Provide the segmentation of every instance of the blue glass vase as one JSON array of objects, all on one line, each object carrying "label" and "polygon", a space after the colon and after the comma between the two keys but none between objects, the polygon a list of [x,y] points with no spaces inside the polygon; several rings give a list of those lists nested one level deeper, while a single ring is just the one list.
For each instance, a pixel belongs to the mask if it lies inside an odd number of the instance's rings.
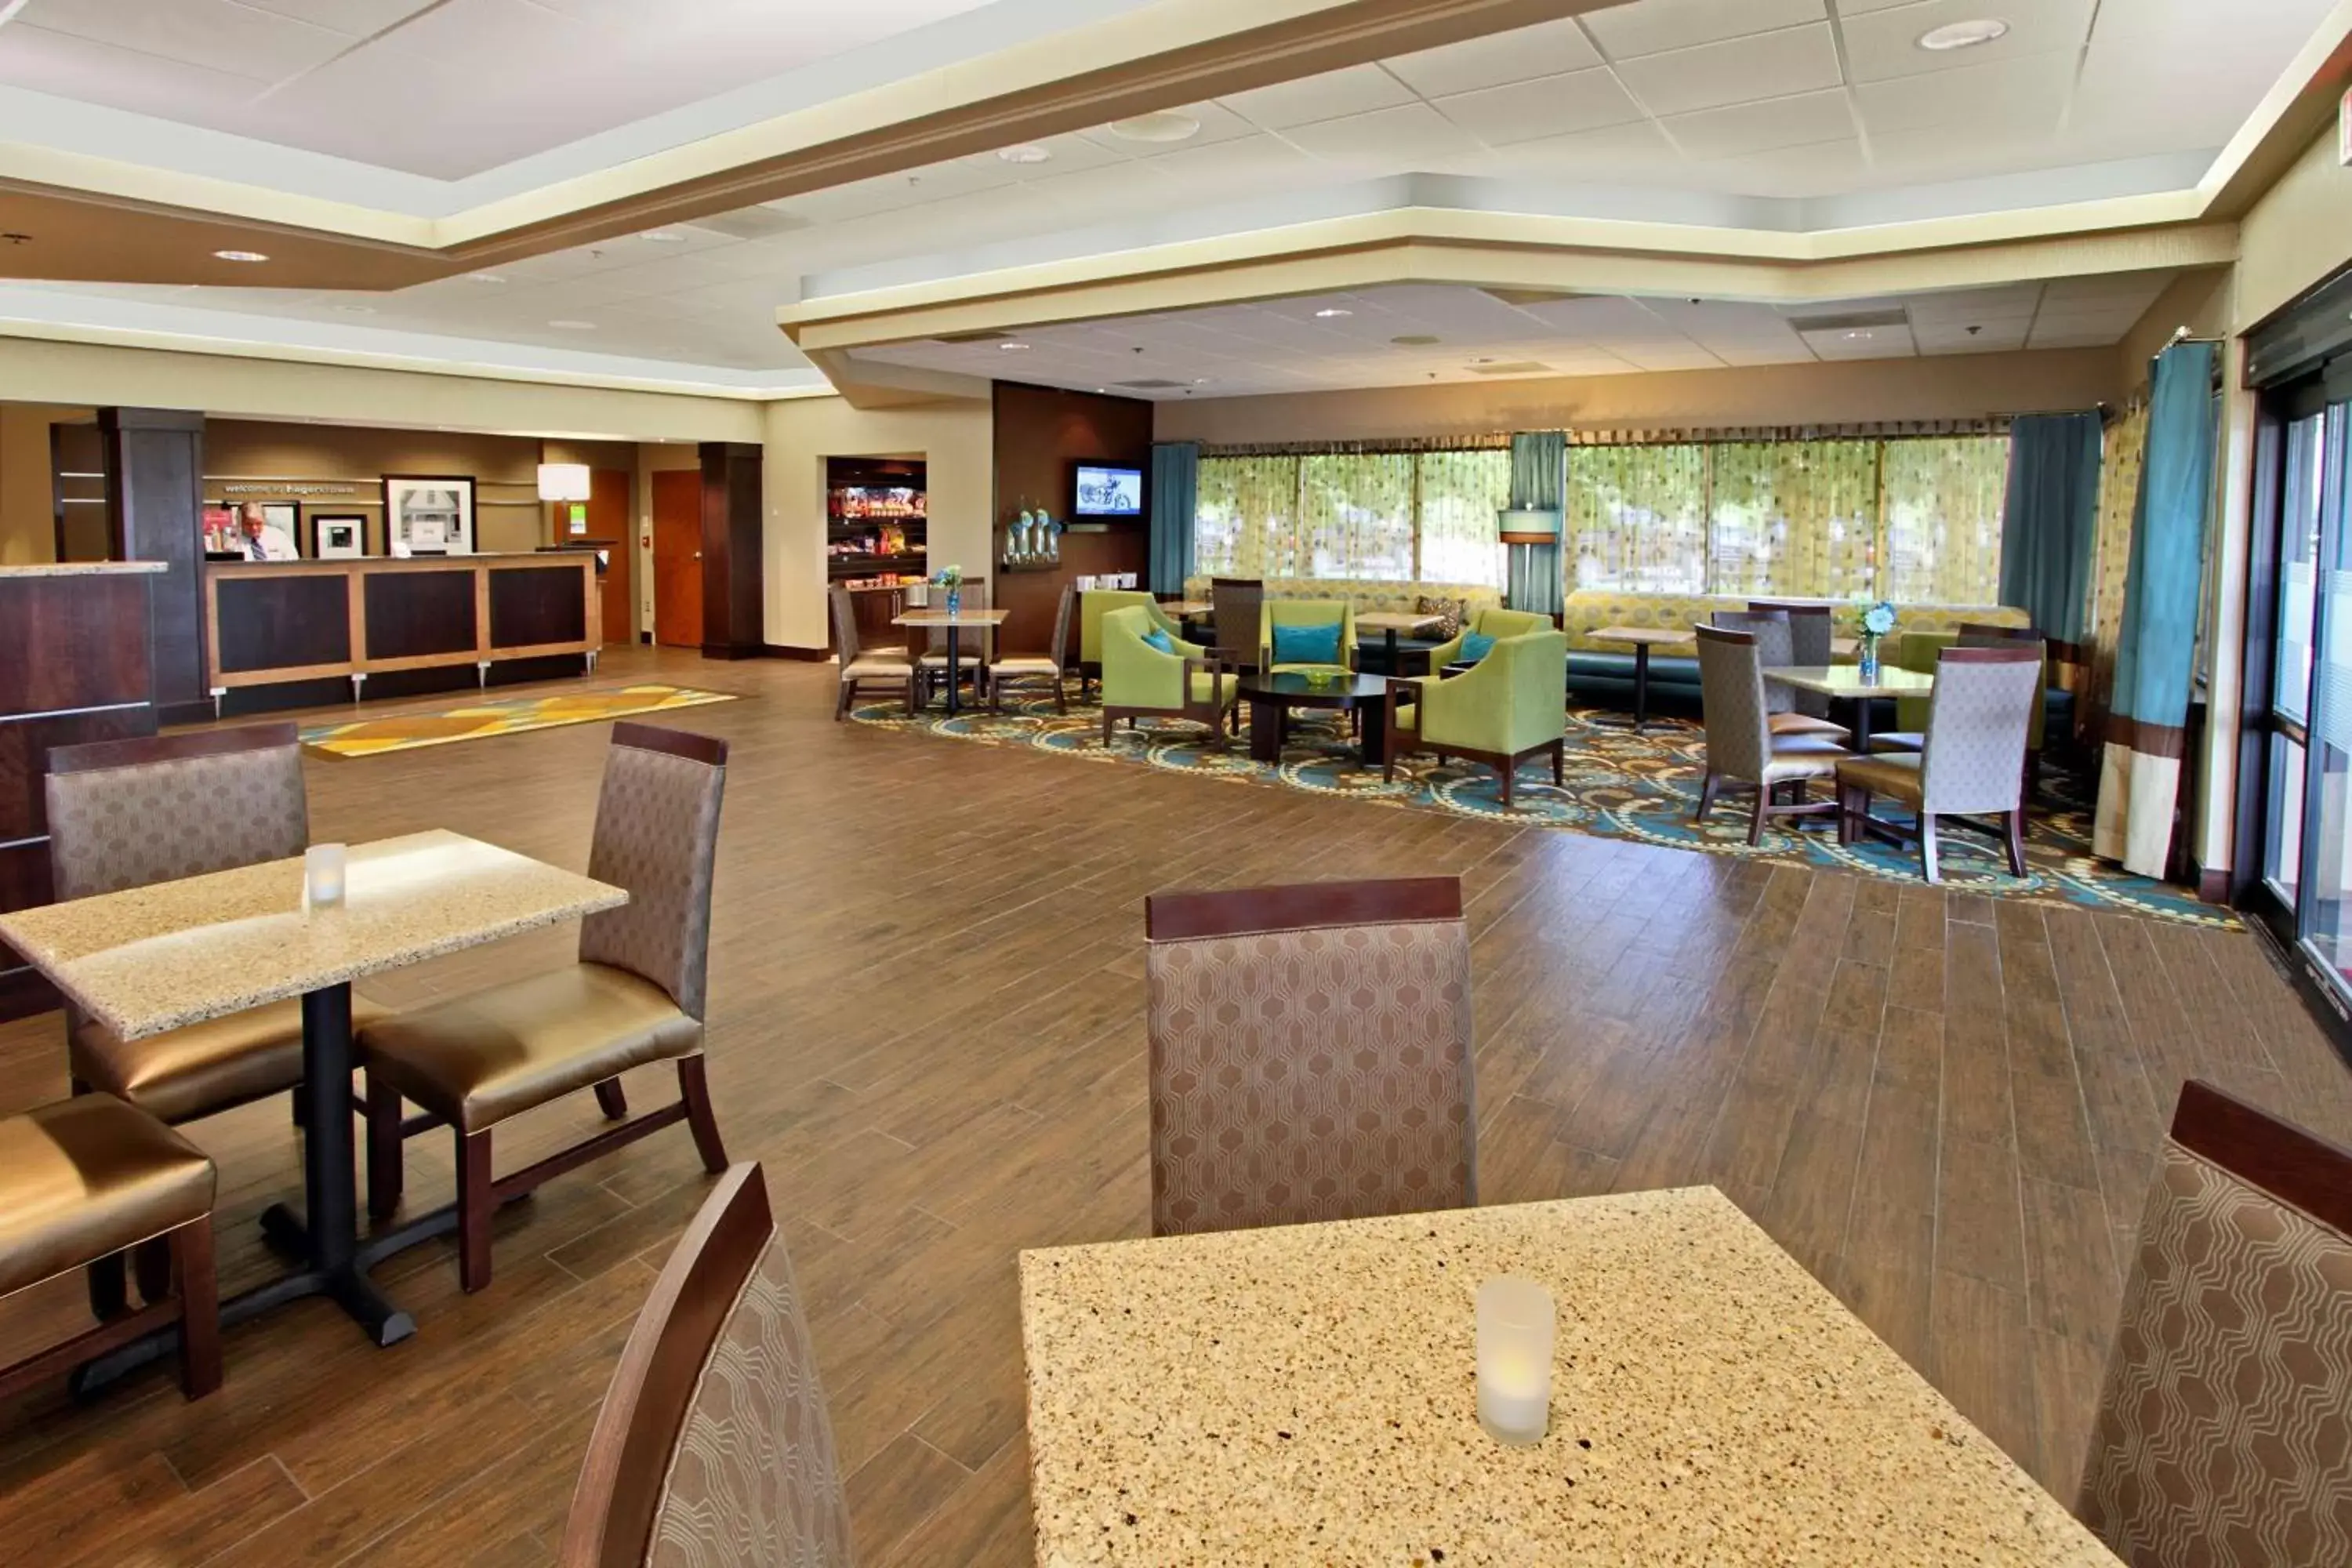
[{"label": "blue glass vase", "polygon": [[1859,658],[1859,669],[1861,681],[1866,685],[1875,685],[1880,678],[1880,640],[1877,637],[1865,635],[1863,638]]},{"label": "blue glass vase", "polygon": [[948,615],[953,616],[959,614],[961,599],[960,589],[950,588],[946,595],[945,605]]}]

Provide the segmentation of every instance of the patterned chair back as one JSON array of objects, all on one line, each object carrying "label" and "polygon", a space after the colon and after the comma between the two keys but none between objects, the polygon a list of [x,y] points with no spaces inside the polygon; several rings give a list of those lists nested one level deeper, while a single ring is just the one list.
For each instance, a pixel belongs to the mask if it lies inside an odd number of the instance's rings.
[{"label": "patterned chair back", "polygon": [[2193,1079],[2184,1085],[2143,1215],[2075,1512],[2126,1563],[2137,1568],[2258,1568],[2275,1563],[2352,1563],[2352,1154]]},{"label": "patterned chair back", "polygon": [[847,588],[835,586],[827,589],[835,645],[841,668],[846,670],[862,650],[853,596]]},{"label": "patterned chair back", "polygon": [[[1711,624],[1723,629],[1749,632],[1755,637],[1759,668],[1782,668],[1806,662],[1796,655],[1791,620],[1786,610],[1749,610],[1744,611],[1717,611],[1711,617]],[[1764,687],[1764,699],[1768,714],[1795,711],[1794,689],[1773,683]]]},{"label": "patterned chair back", "polygon": [[[959,660],[986,660],[991,653],[993,629],[982,624],[961,628],[959,632]],[[989,609],[988,583],[982,579],[965,580],[958,590],[960,612]],[[949,652],[949,628],[929,627],[926,636],[926,653],[944,658]],[[933,584],[929,595],[929,609],[945,611],[947,589]]]},{"label": "patterned chair back", "polygon": [[1771,756],[1771,742],[1758,639],[1753,633],[1700,625],[1695,628],[1701,674],[1703,710],[1708,770],[1734,779],[1760,782]]},{"label": "patterned chair back", "polygon": [[1054,633],[1047,653],[1059,669],[1067,669],[1076,662],[1068,644],[1076,597],[1075,583],[1064,586],[1058,598]]},{"label": "patterned chair back", "polygon": [[559,1553],[559,1568],[851,1568],[853,1558],[843,1482],[807,1324],[783,1241],[775,1234],[761,1166],[736,1164],[721,1177],[660,1274],[627,1342],[593,1428]]},{"label": "patterned chair back", "polygon": [[2038,645],[2013,644],[1987,648],[1950,647],[1941,652],[1930,700],[1921,769],[1922,810],[1937,814],[1967,814],[2011,811],[2019,808],[2022,789],[2022,771],[2032,712],[2041,700],[2042,656]]},{"label": "patterned chair back", "polygon": [[1225,663],[1252,666],[1258,657],[1264,589],[1261,579],[1213,578],[1210,584],[1216,653]]},{"label": "patterned chair back", "polygon": [[[1826,666],[1834,661],[1834,609],[1829,605],[1751,601],[1748,607],[1752,612],[1779,611],[1787,615],[1790,629],[1792,662],[1800,666]],[[1790,690],[1795,710],[1815,719],[1829,716],[1829,699],[1822,694]]]},{"label": "patterned chair back", "polygon": [[55,893],[61,901],[302,855],[309,845],[306,795],[297,726],[283,722],[211,731],[59,747],[50,752],[46,801]]},{"label": "patterned chair back", "polygon": [[704,1018],[711,885],[729,743],[714,737],[624,721],[615,723],[602,785],[588,869],[590,877],[627,889],[629,903],[584,917],[580,931],[579,958],[629,971],[662,987],[683,1012],[698,1020]]},{"label": "patterned chair back", "polygon": [[1437,878],[1154,895],[1147,900],[1151,1180],[1154,1235],[1171,1235],[1427,1211],[1475,1204],[1470,952],[1457,878]]}]

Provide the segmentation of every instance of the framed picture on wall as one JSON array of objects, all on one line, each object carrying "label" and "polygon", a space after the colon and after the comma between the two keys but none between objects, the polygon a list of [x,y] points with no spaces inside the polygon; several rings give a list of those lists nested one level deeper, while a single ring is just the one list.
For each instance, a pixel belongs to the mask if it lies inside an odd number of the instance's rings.
[{"label": "framed picture on wall", "polygon": [[363,557],[366,553],[366,518],[361,514],[335,514],[313,513],[310,519],[313,555],[320,559],[344,559]]},{"label": "framed picture on wall", "polygon": [[475,531],[475,481],[471,477],[386,475],[383,476],[387,545],[391,555],[407,555],[420,551],[451,554],[473,553]]},{"label": "framed picture on wall", "polygon": [[277,530],[292,544],[298,555],[301,552],[302,531],[300,526],[299,503],[288,501],[260,503],[267,528]]}]

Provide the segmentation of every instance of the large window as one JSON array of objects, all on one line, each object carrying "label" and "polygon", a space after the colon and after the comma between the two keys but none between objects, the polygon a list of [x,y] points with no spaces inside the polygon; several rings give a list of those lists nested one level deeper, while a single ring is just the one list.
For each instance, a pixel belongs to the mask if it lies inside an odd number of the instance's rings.
[{"label": "large window", "polygon": [[1998,598],[2000,538],[2010,448],[2006,436],[1570,446],[1568,458],[1568,565],[1571,588],[1840,598],[1883,597],[1900,603],[1991,604]]},{"label": "large window", "polygon": [[1419,452],[1393,451],[1203,457],[1199,464],[1193,569],[1202,574],[1432,582],[1503,588],[1505,568],[1496,515],[1509,501],[1510,453],[1500,447]]}]

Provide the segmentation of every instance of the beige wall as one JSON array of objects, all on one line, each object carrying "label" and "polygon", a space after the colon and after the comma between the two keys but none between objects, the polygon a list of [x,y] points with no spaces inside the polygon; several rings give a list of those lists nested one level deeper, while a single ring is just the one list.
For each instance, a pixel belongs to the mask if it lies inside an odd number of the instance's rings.
[{"label": "beige wall", "polygon": [[2352,258],[2352,172],[2338,164],[2335,128],[2329,127],[2242,219],[2234,321],[2240,331],[2251,328],[2323,280]]},{"label": "beige wall", "polygon": [[2023,353],[1378,389],[1161,403],[1156,416],[1155,438],[1222,444],[1376,438],[1549,428],[1621,428],[1790,425],[1978,417],[1994,414],[2086,407],[2119,396],[2116,363],[2111,349]]},{"label": "beige wall", "polygon": [[50,428],[53,419],[87,416],[89,410],[33,405],[0,404],[0,564],[42,563],[57,558]]},{"label": "beige wall", "polygon": [[836,456],[920,456],[928,461],[929,560],[932,567],[957,563],[974,581],[989,576],[992,549],[993,412],[986,402],[958,402],[863,411],[833,397],[775,403],[767,407],[763,475],[767,516],[764,552],[767,642],[796,648],[825,646],[824,458]]}]

